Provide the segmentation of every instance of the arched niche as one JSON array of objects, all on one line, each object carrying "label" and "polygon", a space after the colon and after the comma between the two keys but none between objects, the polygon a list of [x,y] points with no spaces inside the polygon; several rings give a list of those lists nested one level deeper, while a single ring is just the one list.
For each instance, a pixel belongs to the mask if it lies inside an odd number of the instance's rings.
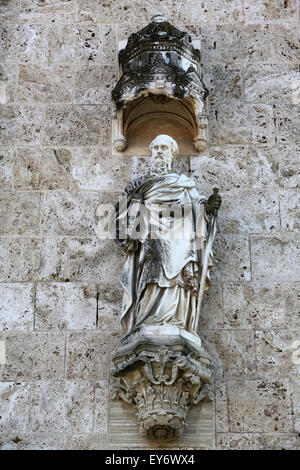
[{"label": "arched niche", "polygon": [[171,136],[179,143],[181,155],[195,154],[194,143],[194,139],[197,133],[197,129],[192,109],[189,101],[171,99],[163,95],[150,95],[146,97],[142,97],[129,104],[125,109],[123,113],[123,132],[127,139],[127,148],[121,153],[127,155],[150,155],[149,146],[150,142],[159,134],[163,132]]},{"label": "arched niche", "polygon": [[120,77],[112,92],[115,108],[112,129],[112,140],[113,154],[142,155],[149,155],[149,142],[158,134],[163,133],[174,137],[178,142],[181,155],[198,154],[204,150],[208,140],[207,117],[207,99],[208,91],[201,79],[200,51],[196,42],[192,40],[189,34],[178,29],[166,21],[162,14],[156,14],[146,27],[135,33],[131,34],[126,44],[119,44]]}]

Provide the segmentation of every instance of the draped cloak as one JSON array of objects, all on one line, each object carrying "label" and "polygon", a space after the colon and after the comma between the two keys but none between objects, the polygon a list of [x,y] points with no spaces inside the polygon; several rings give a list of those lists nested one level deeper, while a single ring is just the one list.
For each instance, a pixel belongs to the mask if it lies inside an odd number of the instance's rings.
[{"label": "draped cloak", "polygon": [[[164,176],[153,179],[153,183],[148,184],[143,194],[143,208],[139,210],[137,221],[143,229],[133,239],[117,240],[118,244],[127,248],[122,281],[124,292],[121,318],[121,322],[126,334],[129,334],[143,324],[161,325],[166,323],[176,325],[195,334],[196,327],[195,320],[197,304],[197,298],[207,237],[209,219],[205,213],[204,206],[200,207],[207,199],[199,194],[192,179],[182,174],[171,173]],[[128,220],[128,214],[133,210],[136,203],[133,198],[126,209],[120,210],[117,216],[117,221]],[[206,276],[206,290],[210,285],[209,270],[213,262],[213,256],[212,251],[209,255],[208,269]],[[175,207],[176,215],[168,209]],[[180,211],[185,214],[183,218],[179,216]]]}]

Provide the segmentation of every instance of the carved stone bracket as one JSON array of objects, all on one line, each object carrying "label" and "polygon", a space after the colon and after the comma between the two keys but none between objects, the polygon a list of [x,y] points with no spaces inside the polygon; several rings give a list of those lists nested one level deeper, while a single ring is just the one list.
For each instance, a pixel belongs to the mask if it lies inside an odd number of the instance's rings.
[{"label": "carved stone bracket", "polygon": [[113,143],[115,151],[120,152],[126,149],[130,129],[145,124],[145,119],[175,121],[179,121],[181,126],[185,126],[193,139],[195,149],[199,152],[205,149],[207,141],[207,129],[206,100],[208,92],[201,79],[200,60],[200,52],[197,41],[193,41],[188,33],[179,30],[166,21],[162,15],[155,15],[147,26],[129,37],[126,47],[119,51],[119,60],[122,72],[119,80],[112,93],[116,108],[113,124]]},{"label": "carved stone bracket", "polygon": [[115,367],[112,394],[112,399],[121,399],[136,406],[137,412],[139,429],[142,434],[155,439],[171,439],[177,437],[187,426],[187,417],[189,408],[203,401],[212,401],[210,359],[208,355],[201,346],[201,339],[175,326],[167,325],[161,327],[143,326],[127,340],[123,341],[114,358]]}]

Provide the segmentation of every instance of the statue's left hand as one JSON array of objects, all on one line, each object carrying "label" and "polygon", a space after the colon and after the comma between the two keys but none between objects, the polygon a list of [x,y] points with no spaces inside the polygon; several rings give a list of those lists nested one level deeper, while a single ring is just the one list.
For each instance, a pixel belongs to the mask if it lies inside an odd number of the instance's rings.
[{"label": "statue's left hand", "polygon": [[214,190],[214,192],[208,199],[206,203],[206,212],[210,215],[215,213],[220,208],[222,201],[222,199],[219,193],[218,192]]}]

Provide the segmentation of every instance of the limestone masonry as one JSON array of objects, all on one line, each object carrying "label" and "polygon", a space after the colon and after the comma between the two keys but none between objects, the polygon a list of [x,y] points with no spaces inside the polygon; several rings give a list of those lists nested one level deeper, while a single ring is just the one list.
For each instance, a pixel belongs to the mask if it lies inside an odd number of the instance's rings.
[{"label": "limestone masonry", "polygon": [[[212,285],[205,295],[199,331],[205,349],[213,360],[215,449],[300,449],[300,154],[300,0],[119,0],[1,0],[0,5],[1,24],[0,81],[1,125],[0,177],[0,449],[114,449],[109,430],[111,403],[109,394],[113,356],[120,343],[121,327],[119,318],[123,291],[120,285],[124,254],[111,240],[99,240],[96,234],[98,219],[96,212],[100,203],[114,204],[130,180],[145,173],[151,164],[148,155],[114,154],[112,147],[113,102],[111,92],[118,80],[118,44],[149,23],[151,17],[159,10],[175,26],[201,42],[201,70],[203,82],[209,91],[208,144],[203,152],[176,159],[175,168],[195,180],[200,193],[209,196],[214,186],[220,188],[222,203],[214,245],[215,263],[211,273]],[[207,448],[200,438],[198,449]],[[180,440],[177,448],[188,448]]]}]

